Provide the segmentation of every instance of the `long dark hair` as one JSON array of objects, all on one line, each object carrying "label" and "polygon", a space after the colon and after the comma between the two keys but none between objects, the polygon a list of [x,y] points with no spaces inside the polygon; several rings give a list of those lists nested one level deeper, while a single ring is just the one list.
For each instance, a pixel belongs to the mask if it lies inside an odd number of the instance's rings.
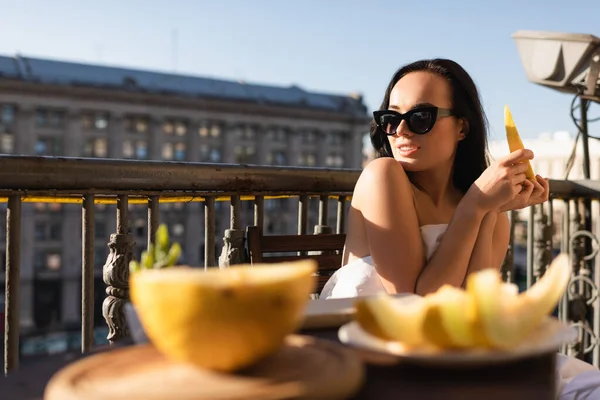
[{"label": "long dark hair", "polygon": [[[462,118],[468,122],[468,130],[464,139],[459,142],[456,153],[453,168],[453,184],[464,193],[470,188],[473,183],[489,165],[489,159],[487,149],[487,119],[481,103],[477,87],[467,72],[456,62],[446,59],[429,59],[414,62],[406,65],[397,70],[393,76],[386,90],[380,109],[387,109],[389,105],[390,95],[397,82],[404,76],[411,72],[423,71],[432,73],[447,79],[452,91],[452,106],[453,114],[458,118]],[[376,124],[372,120],[370,132],[371,141],[375,149],[376,157],[393,157],[392,149],[386,135],[378,129]]]}]

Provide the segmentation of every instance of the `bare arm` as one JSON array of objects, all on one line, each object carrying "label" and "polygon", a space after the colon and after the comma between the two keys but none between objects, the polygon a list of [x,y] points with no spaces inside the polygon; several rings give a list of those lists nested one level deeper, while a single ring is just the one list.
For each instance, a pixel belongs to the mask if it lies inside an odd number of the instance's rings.
[{"label": "bare arm", "polygon": [[[436,252],[427,265],[410,182],[400,164],[392,159],[378,159],[368,165],[363,172],[357,183],[352,201],[353,205],[363,216],[366,236],[369,246],[369,251],[384,286],[389,293],[409,292],[423,294],[436,290],[445,283],[460,286],[464,279],[469,261],[484,214],[470,203],[470,198],[466,196],[459,205]],[[352,238],[348,238],[346,243],[352,243]],[[352,245],[348,250],[352,253]]]},{"label": "bare arm", "polygon": [[458,206],[437,249],[423,270],[416,283],[415,292],[421,296],[435,291],[444,284],[456,286],[461,286],[467,273],[467,269],[486,213],[481,213],[469,202],[469,198],[465,196]]},{"label": "bare arm", "polygon": [[[467,270],[467,276],[471,273],[488,268],[500,269],[505,257],[508,245],[510,224],[505,213],[497,213],[492,211],[487,213],[482,222],[479,233],[469,263]],[[466,283],[466,276],[463,285]]]},{"label": "bare arm", "polygon": [[[520,184],[525,178],[523,169],[526,164],[514,162],[530,153],[520,149],[506,157],[494,168],[486,170],[476,183],[473,191],[469,191],[460,202],[436,251],[430,260],[426,262],[419,225],[410,182],[400,163],[391,158],[380,158],[369,163],[359,178],[353,195],[352,206],[362,217],[364,224],[364,237],[368,245],[368,252],[371,256],[384,286],[389,293],[409,292],[423,295],[434,291],[446,283],[458,287],[463,283],[483,219],[489,210],[497,209],[515,196],[521,188]],[[349,253],[359,256],[362,251],[349,234],[346,241]]]}]

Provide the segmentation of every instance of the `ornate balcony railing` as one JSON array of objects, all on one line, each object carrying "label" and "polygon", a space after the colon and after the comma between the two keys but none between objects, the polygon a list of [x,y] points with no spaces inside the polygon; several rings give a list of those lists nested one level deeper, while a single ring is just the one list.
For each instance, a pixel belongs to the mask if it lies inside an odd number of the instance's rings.
[{"label": "ornate balcony railing", "polygon": [[[337,232],[344,232],[348,202],[360,171],[337,169],[254,166],[217,164],[14,156],[0,156],[0,201],[6,202],[6,244],[4,372],[16,370],[19,364],[19,349],[21,241],[30,231],[22,232],[23,204],[40,202],[76,204],[81,208],[81,348],[83,353],[94,347],[94,303],[95,213],[98,204],[116,204],[116,227],[108,242],[110,251],[102,270],[107,295],[103,303],[103,313],[109,328],[108,341],[115,341],[128,335],[122,307],[128,300],[128,265],[134,254],[134,236],[131,230],[130,205],[143,204],[147,214],[147,242],[151,244],[158,223],[160,204],[183,203],[201,205],[205,214],[196,209],[198,221],[186,221],[199,234],[204,227],[204,267],[225,266],[245,261],[244,227],[249,224],[261,226],[272,214],[264,202],[282,201],[297,207],[297,211],[292,211],[298,233],[307,233],[310,220],[317,226],[335,226]],[[558,310],[560,317],[573,323],[580,329],[581,339],[577,344],[562,350],[599,365],[600,351],[597,345],[600,329],[600,317],[597,298],[598,286],[597,232],[600,227],[585,226],[582,205],[592,201],[595,208],[600,195],[600,183],[589,181],[551,181],[552,201],[544,206],[523,211],[528,217],[523,221],[513,212],[512,238],[503,273],[507,280],[518,281],[520,270],[526,287],[540,277],[551,260],[554,247],[571,253],[573,264],[573,277],[568,295]],[[216,205],[223,201],[229,202],[229,223],[223,234],[221,253],[217,263]],[[526,262],[519,261],[519,236],[517,228],[524,223],[526,227]],[[243,207],[251,202],[253,207]]]}]

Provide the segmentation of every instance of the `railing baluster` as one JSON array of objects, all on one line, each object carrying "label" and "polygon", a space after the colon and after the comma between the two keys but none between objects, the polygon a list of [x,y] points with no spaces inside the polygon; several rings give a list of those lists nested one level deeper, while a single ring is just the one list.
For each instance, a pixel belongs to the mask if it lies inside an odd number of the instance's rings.
[{"label": "railing baluster", "polygon": [[5,293],[5,323],[4,346],[4,368],[5,374],[16,371],[19,366],[19,323],[20,319],[19,300],[20,270],[20,248],[21,226],[21,200],[20,195],[11,195],[8,199],[8,203],[6,217],[6,270]]},{"label": "railing baluster", "polygon": [[336,234],[340,234],[345,232],[346,214],[346,210],[347,196],[342,195],[338,197],[337,219]]},{"label": "railing baluster", "polygon": [[254,220],[253,225],[258,227],[261,233],[263,231],[264,223],[264,196],[260,195],[256,195],[254,201]]},{"label": "railing baluster", "polygon": [[245,239],[244,232],[241,228],[240,207],[240,195],[232,195],[230,199],[230,228],[226,230],[223,240],[223,246],[221,254],[219,258],[219,268],[225,268],[231,265],[240,264],[244,263],[246,261],[245,250]]},{"label": "railing baluster", "polygon": [[147,248],[150,248],[150,245],[155,243],[155,237],[159,222],[159,196],[150,196],[148,199],[148,239]]},{"label": "railing baluster", "polygon": [[[593,331],[596,339],[600,338],[600,307],[598,298],[600,287],[600,256],[596,255],[595,260],[592,261],[594,268],[593,275],[592,277],[595,287],[594,293],[591,293],[594,297],[592,301],[593,313]],[[598,341],[595,339],[592,357],[592,362],[594,366],[599,367],[600,365],[600,347]],[[596,218],[596,224],[594,233],[596,238],[600,237],[600,218]],[[593,200],[592,207],[596,209],[595,215],[599,215],[598,211],[600,206],[600,202]],[[599,246],[599,243],[595,244]]]},{"label": "railing baluster", "polygon": [[103,277],[107,287],[106,291],[107,295],[103,303],[103,315],[109,328],[109,333],[107,338],[111,344],[115,341],[129,336],[129,331],[125,319],[123,308],[129,297],[128,286],[129,272],[129,264],[132,259],[135,243],[132,236],[129,232],[128,199],[128,195],[117,195],[117,232],[111,235],[109,244],[110,252],[103,268]]},{"label": "railing baluster", "polygon": [[94,257],[95,219],[94,194],[88,194],[83,196],[82,219],[82,330],[81,349],[82,353],[89,351],[94,345],[94,270],[95,264]]},{"label": "railing baluster", "polygon": [[205,269],[215,266],[215,198],[211,196],[206,197],[204,205],[205,209],[205,250],[204,263]]},{"label": "railing baluster", "polygon": [[230,201],[230,229],[235,230],[239,230],[241,226],[240,205],[240,195],[232,195]]},{"label": "railing baluster", "polygon": [[533,275],[534,263],[534,236],[535,228],[534,230],[535,212],[535,206],[530,206],[529,211],[527,227],[527,271],[526,280],[527,288],[530,288],[532,286],[534,277]]},{"label": "railing baluster", "polygon": [[514,268],[514,238],[516,218],[516,211],[509,211],[508,215],[510,226],[509,243],[505,258],[501,269],[503,280],[506,282],[515,283]]},{"label": "railing baluster", "polygon": [[309,197],[308,195],[300,195],[299,198],[298,221],[298,229],[297,231],[299,235],[307,234],[308,219]]},{"label": "railing baluster", "polygon": [[332,231],[331,227],[328,226],[328,218],[329,212],[328,208],[329,202],[329,198],[327,194],[319,195],[318,221],[318,225],[314,229],[314,233],[316,234],[331,233]]},{"label": "railing baluster", "polygon": [[[570,232],[570,201],[567,199],[563,201],[563,211],[561,227],[561,240],[560,249],[561,253],[569,254]],[[568,311],[569,299],[569,291],[567,288],[567,291],[561,300],[559,307],[559,319],[567,324],[570,320]],[[568,351],[567,343],[561,346],[561,353],[567,355]]]}]

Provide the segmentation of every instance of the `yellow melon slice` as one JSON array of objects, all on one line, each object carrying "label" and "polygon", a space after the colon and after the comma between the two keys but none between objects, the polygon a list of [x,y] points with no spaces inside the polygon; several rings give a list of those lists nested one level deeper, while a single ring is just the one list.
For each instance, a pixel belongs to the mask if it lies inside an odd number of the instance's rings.
[{"label": "yellow melon slice", "polygon": [[570,277],[571,270],[567,254],[560,254],[551,264],[544,275],[528,290],[518,295],[514,295],[511,288],[503,284],[497,271],[489,269],[472,274],[467,278],[467,290],[473,297],[476,305],[478,317],[483,328],[485,335],[492,346],[500,348],[510,348],[516,346],[529,335],[554,309],[566,291]]},{"label": "yellow melon slice", "polygon": [[[506,133],[507,140],[510,152],[513,152],[520,149],[524,148],[522,141],[515,125],[512,115],[508,106],[506,104],[504,111],[504,118]],[[536,180],[535,175],[531,166],[530,162],[528,160],[524,162],[529,166],[525,174],[527,179]]]},{"label": "yellow melon slice", "polygon": [[278,349],[282,344],[285,337],[299,327],[307,301],[316,284],[314,274],[318,266],[312,259],[288,263],[230,267],[226,269],[214,269],[208,270],[180,267],[165,269],[142,270],[130,276],[130,290],[131,298],[147,335],[157,349],[171,359],[218,371],[231,371],[250,365]]},{"label": "yellow melon slice", "polygon": [[386,294],[381,294],[370,297],[358,297],[355,303],[355,319],[365,331],[375,336],[385,340],[395,341],[403,343],[407,347],[416,347],[425,344],[425,338],[423,334],[423,327],[427,306],[427,301],[421,297],[417,297],[395,298]]},{"label": "yellow melon slice", "polygon": [[464,290],[448,285],[444,285],[433,294],[428,296],[428,307],[425,318],[424,327],[424,335],[428,341],[442,348],[451,348],[456,347],[461,348],[472,347],[478,344],[483,344],[484,340],[481,339],[481,335],[476,335],[476,313],[475,304],[472,298]]}]

